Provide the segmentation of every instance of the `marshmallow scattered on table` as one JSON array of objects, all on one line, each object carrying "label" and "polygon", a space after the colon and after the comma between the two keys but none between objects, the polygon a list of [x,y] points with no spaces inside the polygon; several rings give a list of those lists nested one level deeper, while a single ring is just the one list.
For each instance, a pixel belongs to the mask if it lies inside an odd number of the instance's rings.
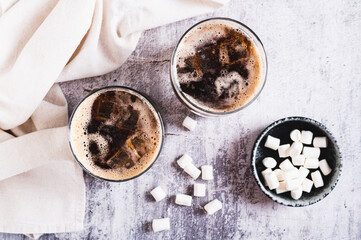
[{"label": "marshmallow scattered on table", "polygon": [[267,157],[262,160],[263,165],[267,168],[271,168],[271,169],[275,167],[277,164],[276,160],[274,158],[270,157]]},{"label": "marshmallow scattered on table", "polygon": [[302,154],[307,158],[316,158],[318,159],[320,155],[320,148],[310,147],[306,147],[306,145],[303,149]]},{"label": "marshmallow scattered on table", "polygon": [[291,197],[296,200],[298,200],[302,195],[302,190],[303,192],[302,186],[300,186],[296,189],[291,191]]},{"label": "marshmallow scattered on table", "polygon": [[266,180],[266,175],[272,172],[272,169],[268,168],[263,171],[261,173],[265,181],[265,186],[268,186],[267,179]]},{"label": "marshmallow scattered on table", "polygon": [[304,167],[308,169],[317,169],[319,166],[319,160],[316,158],[306,158],[305,161]]},{"label": "marshmallow scattered on table", "polygon": [[222,203],[218,200],[216,199],[208,203],[204,206],[204,208],[207,212],[210,215],[214,214],[216,212],[221,209],[222,209]]},{"label": "marshmallow scattered on table", "polygon": [[188,195],[184,194],[176,194],[176,196],[175,203],[179,205],[187,206],[191,206],[192,201],[192,197]]},{"label": "marshmallow scattered on table", "polygon": [[150,192],[151,194],[157,202],[160,201],[166,197],[166,194],[160,186],[159,186],[155,188]]},{"label": "marshmallow scattered on table", "polygon": [[177,160],[177,163],[183,170],[184,168],[187,164],[192,163],[192,159],[186,152],[182,157]]},{"label": "marshmallow scattered on table", "polygon": [[301,154],[302,155],[297,155],[293,157],[292,158],[292,164],[295,166],[303,166],[305,161],[305,156]]},{"label": "marshmallow scattered on table", "polygon": [[152,228],[154,232],[164,231],[165,230],[169,230],[170,228],[170,219],[168,218],[163,218],[161,219],[154,219],[152,223]]},{"label": "marshmallow scattered on table", "polygon": [[289,156],[290,156],[290,151],[289,153],[290,148],[290,144],[283,144],[285,145],[280,145],[277,150],[278,150],[279,157],[281,158],[285,158]]},{"label": "marshmallow scattered on table", "polygon": [[202,179],[205,180],[213,180],[213,167],[210,165],[203,165],[202,167],[201,165],[202,173]]},{"label": "marshmallow scattered on table", "polygon": [[184,120],[182,124],[185,127],[191,131],[193,131],[195,128],[197,124],[197,121],[187,116]]},{"label": "marshmallow scattered on table", "polygon": [[315,188],[318,188],[324,186],[324,184],[320,171],[317,170],[317,171],[311,173],[311,178],[314,184]]},{"label": "marshmallow scattered on table", "polygon": [[200,170],[191,163],[189,163],[184,167],[184,171],[190,175],[193,179],[197,179],[200,176],[201,172]]},{"label": "marshmallow scattered on table", "polygon": [[267,183],[270,190],[276,189],[279,185],[279,182],[275,173],[276,172],[271,171],[271,172],[265,175],[265,179]]},{"label": "marshmallow scattered on table", "polygon": [[302,183],[302,190],[305,192],[310,193],[311,190],[313,186],[313,181],[307,178],[305,178]]},{"label": "marshmallow scattered on table", "polygon": [[323,174],[324,175],[326,176],[331,173],[332,170],[326,160],[327,159],[324,159],[319,162],[319,167],[321,171]]},{"label": "marshmallow scattered on table", "polygon": [[194,186],[194,191],[193,195],[199,197],[204,197],[206,192],[206,188],[205,184],[197,183],[195,183]]},{"label": "marshmallow scattered on table", "polygon": [[303,144],[300,142],[293,142],[291,146],[290,145],[289,154],[292,157],[294,157],[298,155],[300,155],[300,152],[301,154],[303,148]]},{"label": "marshmallow scattered on table", "polygon": [[274,171],[276,175],[279,182],[286,180],[284,178],[284,174],[283,176],[284,172],[280,169],[275,169]]},{"label": "marshmallow scattered on table", "polygon": [[292,141],[297,142],[301,140],[301,132],[297,129],[295,129],[290,132],[290,137]]},{"label": "marshmallow scattered on table", "polygon": [[280,144],[280,139],[274,137],[270,135],[268,135],[265,143],[265,147],[269,148],[273,150],[277,150]]},{"label": "marshmallow scattered on table", "polygon": [[327,146],[327,138],[325,137],[315,137],[313,140],[313,146],[315,147],[322,148],[326,148]]},{"label": "marshmallow scattered on table", "polygon": [[312,142],[313,137],[313,133],[310,131],[302,130],[301,135],[300,143],[301,142],[305,144],[311,144]]},{"label": "marshmallow scattered on table", "polygon": [[290,169],[294,168],[294,167],[290,161],[291,160],[287,159],[285,160],[279,164],[280,169],[282,169],[284,171],[290,170]]}]

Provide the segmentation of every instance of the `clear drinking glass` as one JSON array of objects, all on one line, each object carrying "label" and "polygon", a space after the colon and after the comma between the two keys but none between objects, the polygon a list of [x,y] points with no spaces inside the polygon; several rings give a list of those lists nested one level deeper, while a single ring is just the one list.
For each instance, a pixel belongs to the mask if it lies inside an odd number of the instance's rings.
[{"label": "clear drinking glass", "polygon": [[[245,25],[235,20],[227,18],[221,18],[216,18],[207,19],[196,24],[186,31],[180,39],[177,44],[174,50],[171,58],[170,71],[170,75],[172,86],[177,96],[184,105],[194,113],[206,117],[214,117],[219,116],[226,115],[237,112],[244,108],[250,104],[255,100],[262,90],[264,86],[266,81],[267,69],[267,60],[265,51],[262,43],[256,34],[249,28]],[[259,63],[260,71],[258,87],[252,96],[243,104],[233,109],[225,111],[215,111],[211,109],[203,107],[182,90],[180,84],[178,80],[177,65],[177,54],[179,50],[180,45],[184,46],[186,38],[191,34],[193,29],[203,27],[210,23],[215,23],[215,22],[229,26],[238,29],[250,40],[256,50],[258,54]]]},{"label": "clear drinking glass", "polygon": [[[82,168],[90,175],[100,179],[115,182],[121,182],[130,180],[138,177],[144,173],[151,168],[151,167],[158,158],[160,154],[163,145],[164,139],[164,126],[162,118],[160,113],[157,109],[155,105],[149,97],[142,93],[133,89],[127,87],[121,86],[108,86],[93,91],[81,100],[75,108],[70,118],[68,131],[69,133],[69,141],[70,147],[75,159]],[[82,105],[84,101],[100,91],[104,92],[109,91],[124,91],[128,93],[132,94],[144,101],[154,114],[155,119],[157,120],[160,126],[160,137],[158,142],[159,146],[157,152],[151,160],[149,165],[136,174],[132,176],[125,178],[110,178],[102,176],[101,171],[102,170],[96,171],[91,167],[89,167],[89,162],[85,162],[91,160],[83,158],[77,155],[82,155],[74,149],[75,143],[74,139],[76,139],[77,135],[73,129],[76,126],[73,126],[74,116],[77,115],[76,118],[79,118],[78,114],[84,106]]]}]

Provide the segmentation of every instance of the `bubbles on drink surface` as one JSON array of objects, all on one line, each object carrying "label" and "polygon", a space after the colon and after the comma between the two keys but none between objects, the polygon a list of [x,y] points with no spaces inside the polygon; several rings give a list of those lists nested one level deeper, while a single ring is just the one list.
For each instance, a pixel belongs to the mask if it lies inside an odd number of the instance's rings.
[{"label": "bubbles on drink surface", "polygon": [[261,85],[260,78],[261,73],[258,52],[251,40],[245,33],[234,24],[230,24],[225,20],[211,20],[202,23],[188,32],[180,42],[176,51],[175,58],[177,77],[181,91],[185,93],[188,99],[203,108],[213,111],[222,112],[231,111],[244,105],[252,99]]},{"label": "bubbles on drink surface", "polygon": [[[74,115],[71,126],[71,130],[72,148],[79,161],[91,172],[101,177],[111,179],[126,179],[135,176],[146,169],[155,159],[160,149],[162,138],[162,134],[161,123],[155,110],[143,96],[127,90],[120,90],[115,88],[101,90],[86,98],[80,105]],[[77,143],[82,140],[82,144]]]}]

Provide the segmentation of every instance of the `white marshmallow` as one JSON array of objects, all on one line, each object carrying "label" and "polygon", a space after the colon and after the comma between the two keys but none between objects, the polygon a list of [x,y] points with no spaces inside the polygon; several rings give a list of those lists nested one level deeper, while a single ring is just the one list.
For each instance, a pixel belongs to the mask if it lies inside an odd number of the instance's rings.
[{"label": "white marshmallow", "polygon": [[286,187],[286,183],[287,182],[283,181],[279,183],[279,187],[276,188],[276,194],[280,194],[288,191]]},{"label": "white marshmallow", "polygon": [[261,172],[263,177],[265,181],[265,184],[263,185],[268,186],[267,179],[266,180],[266,175],[272,172],[272,169],[269,168],[265,169],[265,170]]},{"label": "white marshmallow", "polygon": [[155,188],[150,192],[151,194],[157,202],[160,201],[166,197],[166,194],[160,186],[159,186]]},{"label": "white marshmallow", "polygon": [[277,164],[276,160],[274,158],[270,157],[267,157],[262,160],[263,165],[267,168],[274,168]]},{"label": "white marshmallow", "polygon": [[205,184],[197,183],[195,183],[194,186],[194,196],[200,197],[204,197],[206,194],[206,188]]},{"label": "white marshmallow", "polygon": [[280,144],[280,139],[273,137],[270,135],[268,135],[265,143],[265,147],[275,150],[277,150]]},{"label": "white marshmallow", "polygon": [[154,219],[152,223],[152,228],[154,232],[164,231],[165,230],[169,230],[170,228],[170,219],[168,218],[163,218],[161,219]]},{"label": "white marshmallow", "polygon": [[290,137],[292,141],[296,142],[300,141],[301,137],[301,132],[297,129],[295,129],[290,132]]},{"label": "white marshmallow", "polygon": [[285,158],[289,156],[290,144],[283,144],[285,145],[280,145],[278,148],[278,153],[280,158]]},{"label": "white marshmallow", "polygon": [[213,180],[213,167],[210,165],[205,165],[201,167],[202,171],[202,179],[205,180]]},{"label": "white marshmallow", "polygon": [[327,148],[327,138],[325,137],[315,137],[313,141],[313,145],[314,147],[323,148]]},{"label": "white marshmallow", "polygon": [[307,177],[310,171],[310,170],[301,166],[299,169],[299,178],[303,179]]},{"label": "white marshmallow", "polygon": [[308,169],[317,169],[319,166],[319,160],[316,158],[306,158],[305,161],[304,167]]},{"label": "white marshmallow", "polygon": [[176,196],[175,203],[179,205],[190,206],[191,206],[192,201],[192,197],[188,195],[182,194],[176,194]]},{"label": "white marshmallow", "polygon": [[193,119],[187,116],[184,120],[182,124],[185,127],[191,131],[193,131],[195,128],[197,124],[197,123],[198,122]]},{"label": "white marshmallow", "polygon": [[311,179],[305,178],[302,183],[302,190],[305,192],[310,193],[311,190],[313,186],[313,181],[309,180]]},{"label": "white marshmallow", "polygon": [[303,166],[305,161],[305,156],[303,155],[299,155],[292,157],[292,164],[295,166]]},{"label": "white marshmallow", "polygon": [[293,168],[293,169],[288,170],[283,173],[283,174],[285,181],[288,181],[299,177],[299,170],[297,168]]},{"label": "white marshmallow", "polygon": [[303,192],[302,187],[303,186],[300,186],[296,189],[291,191],[291,197],[296,200],[298,200],[302,195],[302,190]]},{"label": "white marshmallow", "polygon": [[265,175],[265,178],[267,182],[268,186],[270,190],[276,189],[279,185],[279,182],[275,173],[273,171]]},{"label": "white marshmallow", "polygon": [[316,171],[311,173],[311,177],[314,184],[315,188],[318,188],[324,186],[324,184],[321,174],[319,170]]},{"label": "white marshmallow", "polygon": [[302,154],[305,155],[306,158],[319,158],[320,154],[320,148],[308,147],[304,147],[303,150]]},{"label": "white marshmallow", "polygon": [[310,131],[305,131],[304,129],[301,133],[301,137],[300,141],[305,144],[310,144],[312,143],[313,133]]},{"label": "white marshmallow", "polygon": [[301,182],[299,178],[294,178],[296,179],[292,179],[288,181],[286,181],[286,189],[290,191],[297,189],[301,184]]},{"label": "white marshmallow", "polygon": [[183,170],[184,168],[187,164],[192,163],[192,159],[186,152],[182,157],[177,160],[177,163]]},{"label": "white marshmallow", "polygon": [[275,169],[274,171],[276,175],[279,182],[286,180],[284,178],[283,172],[284,173],[281,169]]},{"label": "white marshmallow", "polygon": [[290,170],[290,169],[294,168],[294,167],[290,161],[291,160],[287,159],[285,160],[279,164],[280,169],[282,169],[284,171]]},{"label": "white marshmallow", "polygon": [[218,200],[216,199],[212,201],[205,205],[204,208],[207,212],[210,215],[214,214],[216,212],[221,209],[222,209],[222,203]]},{"label": "white marshmallow", "polygon": [[189,163],[184,167],[184,171],[190,175],[193,179],[197,179],[201,173],[201,171],[191,163]]},{"label": "white marshmallow", "polygon": [[303,148],[303,144],[300,142],[293,142],[289,150],[289,155],[292,157],[296,157],[294,156],[300,155],[300,152],[301,154]]},{"label": "white marshmallow", "polygon": [[323,174],[324,175],[326,176],[331,173],[332,170],[326,160],[327,159],[324,159],[319,162],[319,167],[321,171]]}]

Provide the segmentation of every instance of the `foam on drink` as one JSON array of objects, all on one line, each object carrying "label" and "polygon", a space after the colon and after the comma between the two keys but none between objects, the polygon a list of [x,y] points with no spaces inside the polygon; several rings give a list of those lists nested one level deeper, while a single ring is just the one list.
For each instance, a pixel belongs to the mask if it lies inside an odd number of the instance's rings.
[{"label": "foam on drink", "polygon": [[243,106],[253,99],[262,87],[265,75],[264,67],[260,62],[260,57],[256,47],[251,38],[240,28],[238,24],[232,21],[220,19],[213,19],[202,23],[189,30],[180,42],[175,53],[175,59],[177,79],[181,90],[192,103],[206,110],[214,112],[226,112],[231,111]]},{"label": "foam on drink", "polygon": [[161,122],[154,107],[141,95],[128,89],[115,87],[100,90],[84,99],[80,104],[73,115],[70,130],[70,141],[73,152],[80,163],[89,171],[95,175],[106,179],[115,180],[123,180],[136,176],[148,168],[156,158],[160,150],[162,141],[162,128]]}]

